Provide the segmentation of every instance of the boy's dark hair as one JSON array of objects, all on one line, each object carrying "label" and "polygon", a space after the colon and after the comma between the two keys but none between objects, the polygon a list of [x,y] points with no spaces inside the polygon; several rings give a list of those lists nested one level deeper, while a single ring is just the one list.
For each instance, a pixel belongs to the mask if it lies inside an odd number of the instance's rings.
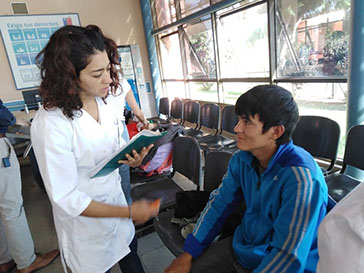
[{"label": "boy's dark hair", "polygon": [[276,140],[276,144],[279,145],[287,143],[291,140],[291,136],[299,119],[299,115],[298,108],[290,92],[283,88],[275,85],[260,85],[251,89],[239,97],[235,106],[235,112],[238,116],[249,119],[249,117],[253,117],[258,114],[261,122],[263,123],[263,128],[262,132],[263,134],[269,130],[273,126],[283,125],[285,128],[285,132]]}]

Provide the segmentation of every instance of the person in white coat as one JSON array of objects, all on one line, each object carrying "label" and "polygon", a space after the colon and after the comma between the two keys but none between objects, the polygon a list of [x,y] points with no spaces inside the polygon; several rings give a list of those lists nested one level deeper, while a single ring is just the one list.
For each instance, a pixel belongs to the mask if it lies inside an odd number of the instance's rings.
[{"label": "person in white coat", "polygon": [[317,273],[360,273],[364,272],[364,183],[361,183],[332,209],[324,219],[319,228],[318,235],[318,245],[319,259],[317,269]]},{"label": "person in white coat", "polygon": [[[54,33],[46,46],[39,54],[36,59],[41,70],[42,81],[40,87],[40,94],[43,99],[43,107],[37,112],[31,127],[31,134],[34,150],[47,193],[52,203],[54,219],[65,272],[67,268],[76,273],[96,273],[109,272],[110,268],[118,262],[123,273],[140,273],[144,271],[137,252],[137,244],[133,222],[143,223],[156,215],[159,208],[144,200],[135,202],[128,206],[120,183],[120,176],[117,169],[105,177],[90,179],[89,172],[92,168],[125,143],[121,136],[123,128],[122,124],[123,114],[117,90],[123,91],[118,82],[118,77],[114,67],[118,62],[117,48],[115,42],[105,36],[97,26],[90,25],[86,27],[65,26]],[[139,165],[152,145],[138,153],[134,150],[132,155],[127,155],[127,160],[121,162],[134,167]]]}]

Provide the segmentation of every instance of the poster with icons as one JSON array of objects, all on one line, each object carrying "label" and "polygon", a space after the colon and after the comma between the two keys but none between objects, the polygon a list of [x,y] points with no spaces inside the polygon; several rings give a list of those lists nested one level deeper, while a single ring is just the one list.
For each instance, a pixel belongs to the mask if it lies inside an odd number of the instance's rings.
[{"label": "poster with icons", "polygon": [[0,16],[0,28],[2,39],[6,52],[12,72],[16,88],[17,90],[35,88],[40,85],[40,71],[34,62],[37,55],[46,45],[51,35],[61,27],[67,25],[80,25],[79,17],[77,13],[69,13],[65,14],[35,15],[18,15]]}]

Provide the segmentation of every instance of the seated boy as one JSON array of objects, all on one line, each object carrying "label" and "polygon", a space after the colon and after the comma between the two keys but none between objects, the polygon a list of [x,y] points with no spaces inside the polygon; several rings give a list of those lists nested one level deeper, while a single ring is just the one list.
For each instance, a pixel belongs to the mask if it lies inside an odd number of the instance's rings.
[{"label": "seated boy", "polygon": [[[261,85],[253,88],[239,97],[236,103],[235,110],[240,119],[234,130],[237,134],[237,145],[240,150],[233,155],[226,174],[220,187],[210,194],[210,199],[201,215],[193,232],[187,238],[184,245],[184,253],[174,260],[164,272],[191,272],[195,273],[212,272],[315,272],[318,259],[317,246],[317,229],[326,212],[327,198],[327,188],[320,168],[309,153],[292,143],[291,135],[299,119],[298,108],[290,92],[276,85]],[[247,207],[244,217],[235,231],[234,236],[211,244],[219,232],[224,222],[243,198]]]}]

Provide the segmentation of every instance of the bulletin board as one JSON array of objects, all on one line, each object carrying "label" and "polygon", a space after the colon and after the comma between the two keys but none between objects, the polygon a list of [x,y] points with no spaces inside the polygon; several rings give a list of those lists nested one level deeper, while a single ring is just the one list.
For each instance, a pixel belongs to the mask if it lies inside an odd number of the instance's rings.
[{"label": "bulletin board", "polygon": [[35,58],[40,51],[44,48],[52,34],[61,27],[67,25],[75,25],[80,26],[80,21],[77,13],[68,13],[66,14],[32,15],[14,15],[0,16],[0,28],[2,39],[12,72],[16,88],[18,90],[38,87],[40,84],[40,72],[35,63]]}]

